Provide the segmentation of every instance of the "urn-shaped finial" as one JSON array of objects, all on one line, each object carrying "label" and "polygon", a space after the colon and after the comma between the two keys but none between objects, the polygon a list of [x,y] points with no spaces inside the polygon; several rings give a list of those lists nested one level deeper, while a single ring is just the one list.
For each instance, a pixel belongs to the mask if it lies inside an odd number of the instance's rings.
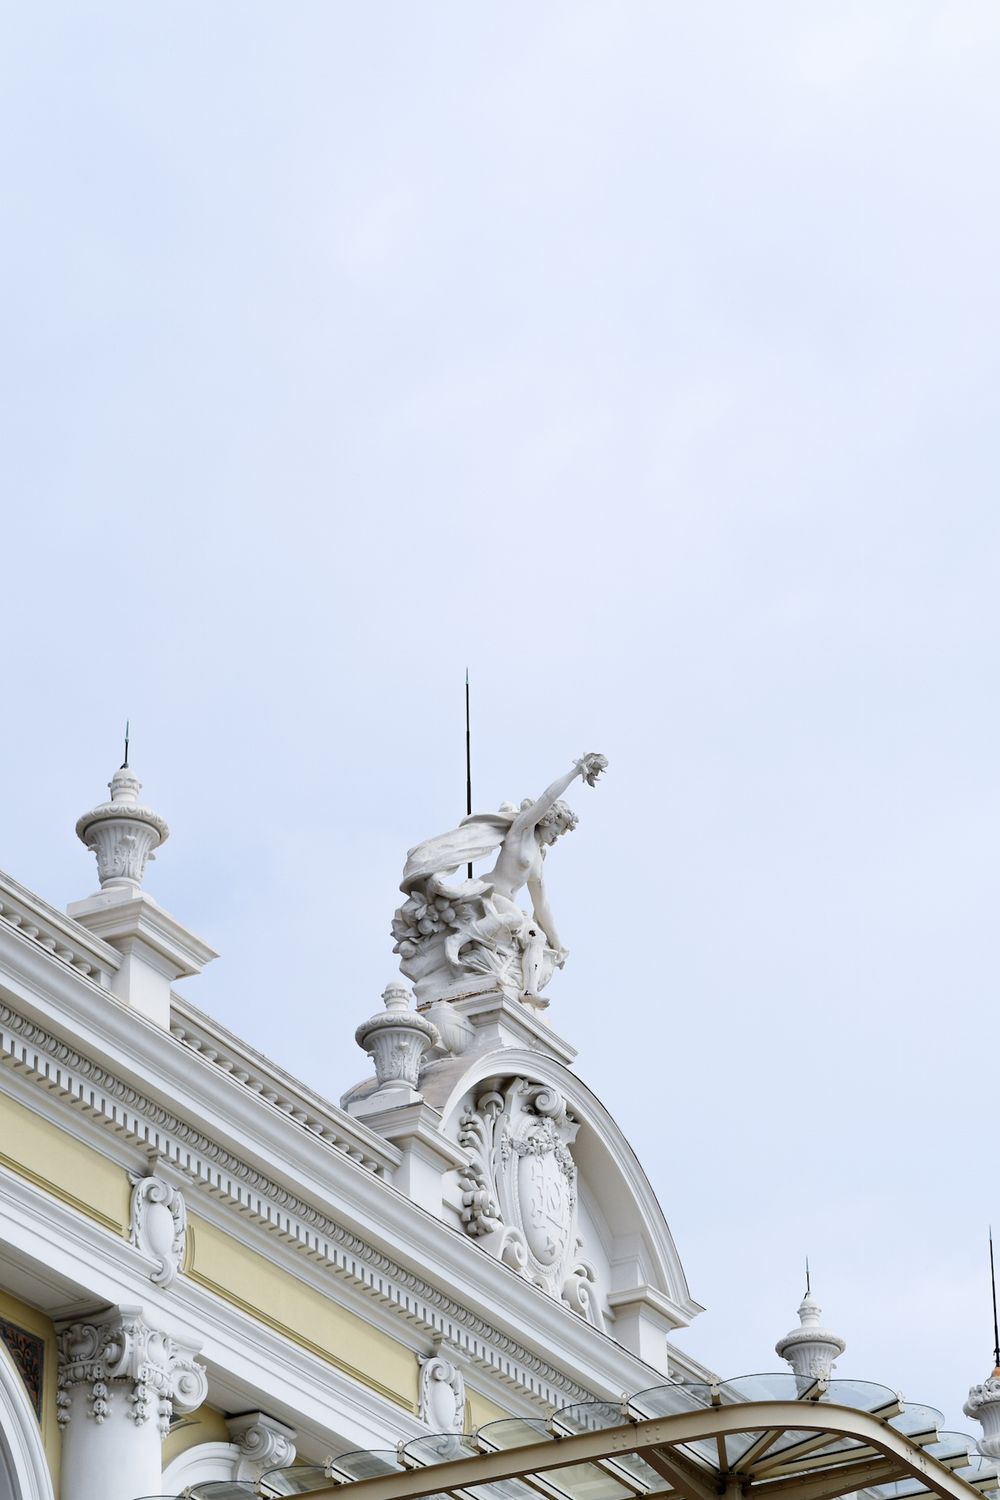
[{"label": "urn-shaped finial", "polygon": [[96,854],[101,889],[138,889],[142,882],[147,861],[155,857],[153,852],[169,837],[168,825],[159,815],[139,803],[140,782],[128,766],[122,766],[114,775],[109,785],[111,798],[80,817],[76,825],[77,837]]},{"label": "urn-shaped finial", "polygon": [[357,1028],[356,1039],[359,1045],[373,1057],[380,1089],[417,1089],[422,1059],[428,1050],[440,1042],[439,1034],[435,1026],[411,1008],[411,995],[408,987],[394,980],[386,988],[382,996],[384,1011],[374,1016]]},{"label": "urn-shaped finial", "polygon": [[997,1366],[987,1379],[971,1388],[963,1408],[963,1413],[982,1424],[983,1434],[978,1443],[980,1454],[991,1459],[1000,1459],[1000,1366]]},{"label": "urn-shaped finial", "polygon": [[810,1379],[829,1379],[836,1359],[846,1350],[845,1340],[821,1326],[822,1310],[808,1289],[798,1309],[800,1327],[789,1332],[774,1346],[778,1355],[789,1363],[797,1376]]}]

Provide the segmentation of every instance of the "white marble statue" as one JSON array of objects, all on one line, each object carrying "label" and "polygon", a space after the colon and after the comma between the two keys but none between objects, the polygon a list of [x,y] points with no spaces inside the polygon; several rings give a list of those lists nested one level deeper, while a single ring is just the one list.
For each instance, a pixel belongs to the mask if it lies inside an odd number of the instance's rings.
[{"label": "white marble statue", "polygon": [[[498,813],[469,815],[456,829],[419,844],[409,851],[400,888],[406,897],[391,925],[402,972],[413,981],[418,1002],[498,987],[511,997],[537,1002],[539,993],[568,955],[558,936],[546,894],[542,870],[548,847],[577,824],[577,817],[560,797],[577,776],[593,786],[608,764],[605,756],[593,753],[582,756],[570,771],[555,781],[537,800],[526,799],[519,807],[504,803]],[[491,854],[499,850],[490,874],[453,883],[448,880],[462,867]],[[526,885],[533,908],[530,917],[517,903],[516,896]]]}]

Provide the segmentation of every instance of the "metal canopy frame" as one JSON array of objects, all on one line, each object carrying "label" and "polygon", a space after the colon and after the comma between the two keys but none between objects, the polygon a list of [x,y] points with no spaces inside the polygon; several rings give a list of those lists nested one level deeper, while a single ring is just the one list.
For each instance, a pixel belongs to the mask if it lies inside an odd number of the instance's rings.
[{"label": "metal canopy frame", "polygon": [[[793,1400],[763,1400],[713,1404],[660,1417],[638,1419],[623,1402],[621,1424],[592,1431],[560,1432],[558,1412],[547,1438],[519,1446],[500,1448],[352,1481],[347,1477],[308,1492],[311,1500],[343,1500],[349,1486],[352,1500],[568,1500],[608,1500],[608,1496],[676,1496],[680,1500],[827,1500],[873,1488],[881,1500],[933,1495],[942,1500],[967,1500],[999,1486],[994,1467],[970,1460],[969,1440],[946,1433],[943,1443],[933,1422],[907,1436],[889,1423],[905,1410],[898,1400],[874,1413],[817,1399],[826,1383],[817,1382],[816,1388]],[[271,1492],[265,1475],[261,1493]]]}]

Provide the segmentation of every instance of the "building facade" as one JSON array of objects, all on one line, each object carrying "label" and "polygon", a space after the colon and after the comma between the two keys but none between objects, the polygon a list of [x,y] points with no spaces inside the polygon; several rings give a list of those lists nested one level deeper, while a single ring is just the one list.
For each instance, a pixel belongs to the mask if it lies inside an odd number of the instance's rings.
[{"label": "building facade", "polygon": [[[540,991],[562,957],[542,886],[542,856],[571,818],[560,793],[575,776],[594,784],[602,758],[586,757],[536,802],[477,819],[410,852],[394,932],[407,984],[391,983],[356,1039],[370,1059],[368,1078],[336,1105],[320,1097],[195,1008],[177,989],[217,955],[143,888],[148,858],[168,836],[165,822],[139,801],[140,784],[126,766],[111,781],[111,797],[80,819],[76,831],[97,857],[99,890],[62,913],[6,875],[0,887],[0,1500],[132,1500],[157,1495],[248,1493],[267,1474],[323,1472],[328,1460],[437,1434],[468,1432],[505,1417],[545,1417],[558,1407],[709,1375],[671,1340],[699,1311],[653,1189],[615,1122],[572,1069],[573,1051],[548,1022]],[[516,908],[516,859],[533,898],[530,913]],[[500,850],[491,875],[472,879],[471,860]],[[447,876],[469,856],[470,878],[456,885]]]}]

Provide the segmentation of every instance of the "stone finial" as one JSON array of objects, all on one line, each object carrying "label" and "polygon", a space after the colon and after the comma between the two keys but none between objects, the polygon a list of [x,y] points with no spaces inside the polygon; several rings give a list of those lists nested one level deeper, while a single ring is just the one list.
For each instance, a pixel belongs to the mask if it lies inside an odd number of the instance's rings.
[{"label": "stone finial", "polygon": [[963,1408],[964,1414],[979,1422],[983,1429],[983,1434],[978,1443],[980,1454],[990,1459],[1000,1459],[1000,1366],[997,1366],[987,1379],[971,1388]]},{"label": "stone finial", "polygon": [[829,1379],[834,1367],[834,1362],[846,1349],[845,1340],[821,1326],[822,1310],[808,1289],[798,1309],[800,1327],[789,1332],[775,1346],[777,1354],[791,1366],[796,1376],[811,1379]]},{"label": "stone finial", "polygon": [[122,766],[114,775],[109,785],[111,800],[98,805],[80,817],[76,825],[77,837],[96,854],[102,890],[120,888],[134,892],[141,886],[147,861],[155,857],[153,851],[166,841],[169,831],[167,823],[157,814],[139,803],[140,782],[128,767]]},{"label": "stone finial", "polygon": [[380,1090],[404,1090],[414,1094],[417,1089],[422,1058],[430,1048],[439,1044],[440,1038],[436,1026],[411,1008],[411,995],[408,987],[394,980],[386,988],[382,996],[384,1012],[373,1016],[356,1029],[357,1043],[373,1057]]}]

